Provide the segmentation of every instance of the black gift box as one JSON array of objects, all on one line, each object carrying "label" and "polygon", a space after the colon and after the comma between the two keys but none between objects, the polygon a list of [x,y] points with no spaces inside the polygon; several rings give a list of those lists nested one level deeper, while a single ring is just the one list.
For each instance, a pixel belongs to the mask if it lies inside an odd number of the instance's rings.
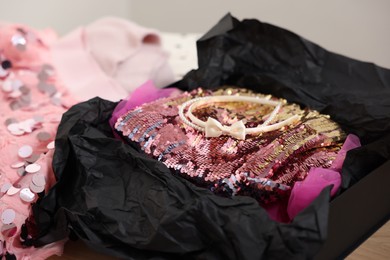
[{"label": "black gift box", "polygon": [[255,20],[239,21],[228,14],[197,42],[199,69],[189,72],[184,79],[172,85],[189,90],[198,86],[216,87],[226,85],[245,87],[264,93],[269,93],[320,111],[329,115],[348,132],[358,135],[362,141],[362,147],[348,153],[342,172],[342,194],[338,195],[330,204],[328,218],[327,239],[314,259],[334,259],[346,257],[390,218],[390,124],[390,70],[379,67],[373,64],[355,60],[330,52],[311,42],[289,31]]},{"label": "black gift box", "polygon": [[345,192],[333,200],[330,204],[328,228],[328,237],[325,243],[315,258],[316,259],[337,259],[346,257],[379,228],[390,219],[390,191],[389,187],[390,181],[390,162],[387,162],[369,174]]}]

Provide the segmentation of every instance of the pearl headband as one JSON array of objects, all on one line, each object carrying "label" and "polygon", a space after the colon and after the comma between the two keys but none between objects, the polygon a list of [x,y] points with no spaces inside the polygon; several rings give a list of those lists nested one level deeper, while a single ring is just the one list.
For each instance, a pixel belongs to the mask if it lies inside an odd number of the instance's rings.
[{"label": "pearl headband", "polygon": [[[228,135],[244,141],[247,134],[258,134],[279,129],[300,119],[300,116],[296,115],[277,123],[268,125],[274,120],[282,105],[280,101],[275,101],[264,98],[245,96],[234,96],[225,95],[221,96],[213,96],[201,97],[189,100],[182,104],[179,109],[179,115],[182,121],[189,126],[199,131],[205,132],[205,137],[218,137],[222,135]],[[193,115],[192,111],[201,105],[211,103],[224,102],[249,102],[267,105],[275,106],[275,109],[271,112],[266,120],[259,126],[252,128],[246,128],[243,121],[241,120],[232,124],[231,126],[223,125],[216,119],[209,117],[206,122],[199,119]],[[191,121],[187,119],[184,113],[184,109],[189,106],[187,113],[188,117]]]}]

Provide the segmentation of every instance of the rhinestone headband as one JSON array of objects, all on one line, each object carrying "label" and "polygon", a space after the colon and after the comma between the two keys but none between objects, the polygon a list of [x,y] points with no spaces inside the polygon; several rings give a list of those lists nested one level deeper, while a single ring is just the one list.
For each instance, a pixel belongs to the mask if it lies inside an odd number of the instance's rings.
[{"label": "rhinestone headband", "polygon": [[[221,96],[214,96],[200,97],[189,100],[181,105],[179,109],[179,116],[182,121],[189,126],[199,131],[204,132],[206,137],[218,137],[222,135],[228,135],[240,140],[245,140],[247,134],[258,134],[276,130],[293,123],[301,118],[297,115],[292,116],[280,122],[269,125],[276,117],[282,105],[280,101],[275,101],[265,98],[245,96],[235,96],[223,95]],[[198,107],[207,104],[218,103],[221,102],[249,102],[267,105],[275,106],[274,110],[266,117],[267,119],[260,125],[256,127],[247,128],[242,120],[236,122],[230,126],[221,124],[219,121],[211,117],[208,117],[207,121],[203,121],[193,115],[192,111]],[[188,107],[187,118],[183,110]]]}]

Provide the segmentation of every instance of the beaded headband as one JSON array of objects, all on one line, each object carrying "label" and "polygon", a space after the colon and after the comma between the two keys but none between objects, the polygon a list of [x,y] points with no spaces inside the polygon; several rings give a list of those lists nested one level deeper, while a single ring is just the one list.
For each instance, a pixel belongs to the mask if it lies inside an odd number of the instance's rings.
[{"label": "beaded headband", "polygon": [[[301,116],[295,115],[290,117],[280,122],[269,125],[276,117],[282,105],[282,103],[278,101],[273,101],[266,98],[243,96],[234,96],[225,95],[221,96],[215,96],[199,97],[188,101],[182,104],[179,109],[179,115],[182,121],[189,126],[199,131],[204,132],[206,137],[218,137],[222,135],[229,135],[240,140],[245,140],[246,134],[258,134],[276,130],[299,120]],[[266,116],[267,118],[260,126],[249,128],[247,128],[242,120],[236,122],[230,126],[224,125],[217,120],[209,116],[206,122],[199,119],[193,115],[192,111],[201,105],[213,103],[217,103],[219,102],[250,102],[259,104],[275,106],[275,108],[270,114]],[[189,106],[187,113],[188,117],[191,121],[189,121],[185,115],[184,109]]]}]

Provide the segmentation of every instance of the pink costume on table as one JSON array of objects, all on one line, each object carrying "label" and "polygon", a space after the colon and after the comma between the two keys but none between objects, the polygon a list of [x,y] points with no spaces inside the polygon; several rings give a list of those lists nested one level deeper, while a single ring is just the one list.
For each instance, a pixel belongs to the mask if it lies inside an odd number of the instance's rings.
[{"label": "pink costume on table", "polygon": [[[4,24],[0,25],[0,126],[0,167],[1,171],[0,186],[1,190],[0,213],[2,231],[0,235],[0,255],[7,253],[15,255],[17,259],[44,259],[54,254],[61,255],[65,241],[61,241],[39,248],[25,246],[28,237],[21,237],[21,229],[26,219],[31,213],[31,204],[36,200],[43,189],[47,191],[56,182],[51,166],[53,154],[52,147],[61,115],[78,100],[82,101],[97,96],[116,101],[126,96],[139,84],[149,79],[155,80],[160,87],[171,82],[174,76],[167,63],[167,56],[161,49],[158,34],[152,30],[144,28],[121,19],[107,18],[96,22],[84,28],[77,29],[57,42],[56,33],[50,30],[36,31],[21,25]],[[138,95],[148,100],[146,91],[152,91],[150,81],[148,86],[130,99],[138,103],[134,97]],[[171,91],[156,90],[157,93],[166,93]]]},{"label": "pink costume on table", "polygon": [[148,80],[152,80],[158,87],[162,87],[174,81],[174,75],[168,64],[168,55],[162,50],[158,33],[154,30],[145,28],[125,20],[117,18],[104,18],[84,27],[76,29],[58,41],[52,48],[53,58],[53,64],[57,69],[60,77],[73,95],[80,100],[86,100],[96,96],[113,101],[118,101],[127,96],[137,87]]},{"label": "pink costume on table", "polygon": [[26,219],[31,213],[31,204],[37,200],[39,193],[50,188],[56,181],[51,167],[53,142],[61,116],[74,101],[58,79],[55,70],[50,64],[51,59],[49,46],[55,39],[55,33],[49,30],[41,31],[36,31],[21,25],[13,25],[1,24],[0,29],[0,60],[2,65],[0,70],[0,168],[1,174],[0,178],[1,198],[0,202],[1,250],[0,254],[12,254],[18,259],[44,259],[54,254],[62,255],[64,240],[40,248],[26,247],[21,243],[28,241],[28,237],[21,238],[21,229]]}]

